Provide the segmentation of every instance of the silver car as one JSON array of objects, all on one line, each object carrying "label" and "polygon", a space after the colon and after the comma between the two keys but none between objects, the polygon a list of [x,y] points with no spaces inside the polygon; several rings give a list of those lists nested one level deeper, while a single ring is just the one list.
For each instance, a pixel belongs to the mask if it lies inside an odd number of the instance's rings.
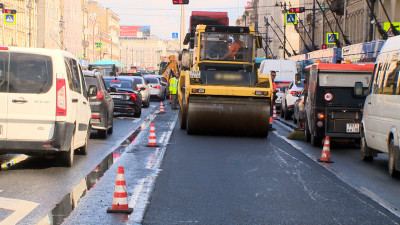
[{"label": "silver car", "polygon": [[155,75],[145,75],[144,78],[149,83],[150,87],[150,96],[159,100],[163,100],[166,98],[167,94],[167,84],[169,83],[165,84],[164,81],[163,83],[160,77]]}]

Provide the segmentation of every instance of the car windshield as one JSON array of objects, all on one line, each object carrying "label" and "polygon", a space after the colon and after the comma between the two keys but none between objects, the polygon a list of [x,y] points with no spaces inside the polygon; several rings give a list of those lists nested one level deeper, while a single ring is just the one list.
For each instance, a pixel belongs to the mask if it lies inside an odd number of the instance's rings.
[{"label": "car windshield", "polygon": [[117,88],[132,89],[133,87],[132,81],[128,80],[114,79],[104,79],[105,82],[107,87],[108,88],[112,87]]},{"label": "car windshield", "polygon": [[159,79],[157,78],[145,78],[146,81],[149,81],[149,83],[154,84],[159,84]]},{"label": "car windshield", "polygon": [[134,78],[136,84],[143,84],[143,82],[142,78]]},{"label": "car windshield", "polygon": [[252,49],[253,45],[253,35],[247,34],[229,34],[223,33],[204,33],[201,35],[200,52],[200,59],[203,60],[233,61],[240,61],[251,62],[252,60],[253,53]]}]

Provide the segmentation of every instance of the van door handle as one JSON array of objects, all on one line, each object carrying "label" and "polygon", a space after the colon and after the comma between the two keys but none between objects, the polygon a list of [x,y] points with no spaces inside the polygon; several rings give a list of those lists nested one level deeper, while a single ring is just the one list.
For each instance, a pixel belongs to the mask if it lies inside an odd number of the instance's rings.
[{"label": "van door handle", "polygon": [[85,105],[88,103],[84,102],[82,103]]},{"label": "van door handle", "polygon": [[15,103],[25,103],[29,101],[22,99],[21,99],[13,99],[12,102]]},{"label": "van door handle", "polygon": [[74,98],[75,99],[72,99],[73,104],[74,103],[78,102],[78,99]]},{"label": "van door handle", "polygon": [[369,105],[371,105],[371,102],[368,102]]}]

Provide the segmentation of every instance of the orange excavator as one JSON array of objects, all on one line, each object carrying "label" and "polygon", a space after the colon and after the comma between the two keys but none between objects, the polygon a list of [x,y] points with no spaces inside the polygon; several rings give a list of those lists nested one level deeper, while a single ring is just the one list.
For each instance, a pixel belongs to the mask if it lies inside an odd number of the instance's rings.
[{"label": "orange excavator", "polygon": [[[176,59],[175,60],[175,55],[171,55],[167,58],[169,59],[169,63],[168,61],[167,64],[162,74],[168,81],[168,83],[171,76],[171,74],[176,74],[178,71],[178,63]],[[170,72],[172,71],[173,73]]]}]

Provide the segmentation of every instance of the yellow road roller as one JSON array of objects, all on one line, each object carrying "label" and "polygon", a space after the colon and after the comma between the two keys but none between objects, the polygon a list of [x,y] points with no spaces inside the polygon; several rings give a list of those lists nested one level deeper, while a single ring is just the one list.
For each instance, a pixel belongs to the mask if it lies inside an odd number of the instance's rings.
[{"label": "yellow road roller", "polygon": [[254,27],[245,27],[218,25],[208,25],[200,24],[196,26],[195,31],[187,34],[184,43],[189,45],[189,49],[183,50],[180,56],[181,76],[179,84],[178,97],[180,106],[179,119],[181,129],[186,129],[188,134],[232,135],[239,136],[255,136],[266,137],[268,134],[271,102],[273,94],[271,79],[269,74],[259,74],[254,67],[254,55],[256,47],[261,47],[261,37],[255,36]]}]

